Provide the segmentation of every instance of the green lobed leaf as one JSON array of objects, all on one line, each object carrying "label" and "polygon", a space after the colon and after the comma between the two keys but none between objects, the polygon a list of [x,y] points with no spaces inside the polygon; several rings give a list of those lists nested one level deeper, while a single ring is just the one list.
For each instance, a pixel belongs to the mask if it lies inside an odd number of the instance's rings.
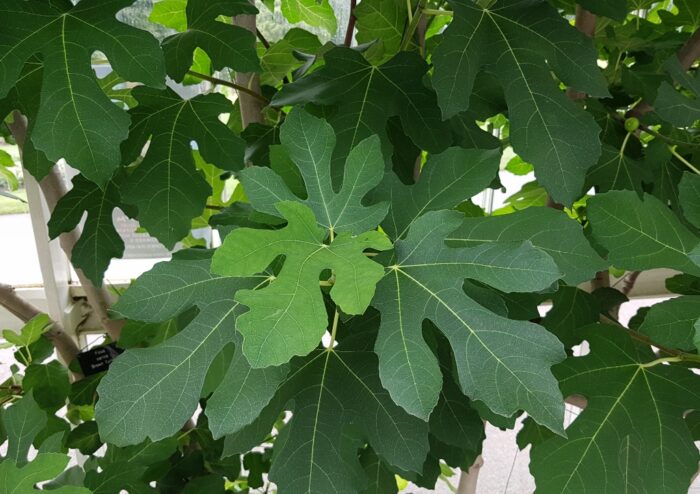
[{"label": "green lobed leaf", "polygon": [[108,372],[98,386],[99,400],[94,410],[102,439],[119,446],[139,443],[148,438],[155,441],[168,437],[180,429],[196,409],[208,369],[223,346],[235,340],[235,320],[243,310],[243,306],[233,300],[234,293],[242,287],[253,287],[265,281],[265,277],[226,278],[210,274],[212,252],[204,250],[185,250],[173,256],[171,261],[157,264],[152,270],[143,275],[123,295],[113,309],[116,315],[147,321],[161,321],[175,316],[194,306],[199,307],[200,313],[177,334],[159,345],[147,348],[128,350],[113,362]]},{"label": "green lobed leaf", "polygon": [[619,328],[599,325],[586,329],[586,338],[591,348],[590,354],[582,357],[571,357],[554,369],[564,395],[583,395],[587,401],[586,407],[567,430],[567,438],[554,436],[532,447],[531,454],[531,468],[539,493],[568,493],[671,492],[687,492],[691,479],[697,470],[698,452],[683,417],[687,410],[700,406],[700,389],[697,377],[687,369],[664,365],[646,365],[656,358],[649,348],[638,346]]},{"label": "green lobed leaf", "polygon": [[700,278],[698,277],[686,274],[678,274],[666,279],[665,284],[666,289],[670,292],[686,295],[700,295]]},{"label": "green lobed leaf", "polygon": [[686,219],[697,228],[700,228],[700,176],[686,171],[683,175],[679,185],[679,201],[682,206],[683,212]]},{"label": "green lobed leaf", "polygon": [[101,188],[80,174],[72,179],[73,188],[58,200],[48,223],[49,235],[53,240],[63,233],[70,232],[79,225],[84,214],[87,213],[87,218],[83,225],[81,237],[75,244],[71,253],[71,261],[74,267],[81,270],[98,287],[102,285],[104,273],[113,258],[121,258],[124,252],[124,242],[114,226],[112,218],[113,210],[121,207],[120,181],[112,180]]},{"label": "green lobed leaf", "polygon": [[[213,69],[218,71],[228,67],[236,71],[245,72],[259,71],[260,67],[255,48],[255,35],[242,27],[218,20],[218,16],[254,15],[258,11],[249,0],[188,0],[186,6],[186,30],[165,39],[162,44],[168,74],[176,80],[181,82],[193,63],[195,48],[201,48],[211,59]],[[181,21],[170,16],[166,12],[158,11],[158,18],[181,27]]]},{"label": "green lobed leaf", "polygon": [[49,172],[55,163],[48,159],[44,153],[35,148],[32,138],[38,110],[40,106],[40,102],[36,96],[41,92],[41,86],[43,82],[43,65],[36,57],[32,57],[24,66],[14,86],[0,103],[0,108],[3,115],[10,116],[13,110],[19,110],[28,120],[27,132],[24,144],[22,148],[22,166],[38,180],[43,179]]},{"label": "green lobed leaf", "polygon": [[205,492],[213,494],[227,494],[228,490],[225,489],[226,479],[219,475],[215,474],[211,474],[203,477],[197,477],[189,481],[182,492],[184,494],[197,494],[201,492]]},{"label": "green lobed leaf", "polygon": [[94,49],[105,53],[114,70],[126,80],[137,81],[156,87],[163,87],[165,72],[162,54],[155,38],[150,34],[117,21],[115,16],[118,11],[132,4],[134,0],[83,0],[76,6],[35,0],[7,0],[0,7],[0,15],[8,22],[0,38],[0,95],[4,96],[16,83],[26,61],[35,54],[43,56],[43,76],[41,100],[31,138],[35,146],[54,162],[62,158],[98,185],[106,184],[120,163],[119,145],[127,136],[130,117],[109,100],[101,90],[91,65],[91,56]]},{"label": "green lobed leaf", "polygon": [[615,148],[607,144],[603,146],[601,156],[597,164],[590,169],[587,174],[586,186],[595,186],[597,192],[605,192],[610,190],[623,189],[636,191],[640,196],[643,192],[643,186],[642,182],[651,182],[651,175],[644,164],[624,154],[624,150]]},{"label": "green lobed leaf", "polygon": [[237,320],[237,330],[243,337],[243,353],[254,368],[283,364],[296,355],[306,355],[316,347],[328,326],[328,317],[319,285],[319,277],[324,269],[334,269],[335,281],[330,293],[332,299],[345,314],[363,314],[374,294],[374,287],[383,275],[383,267],[363,255],[366,249],[386,250],[392,245],[384,235],[376,231],[371,231],[355,236],[342,232],[329,244],[323,244],[328,232],[318,226],[312,211],[302,204],[286,201],[278,204],[277,209],[288,222],[286,227],[280,230],[261,230],[241,228],[230,233],[213,257],[212,272],[222,275],[240,277],[262,272],[280,255],[285,255],[284,266],[268,287],[258,290],[239,290],[234,299],[251,309]]},{"label": "green lobed leaf", "polygon": [[33,446],[38,449],[38,453],[67,453],[67,449],[63,444],[63,438],[70,432],[70,426],[67,421],[54,415],[48,414],[46,426],[42,429],[34,440]]},{"label": "green lobed leaf", "polygon": [[73,449],[78,449],[82,454],[89,455],[94,454],[103,444],[99,436],[98,427],[96,421],[88,421],[80,424],[67,435],[66,440],[66,446]]},{"label": "green lobed leaf", "polygon": [[[53,453],[41,453],[30,463],[20,468],[13,461],[7,460],[0,463],[0,492],[16,494],[34,494],[39,491],[34,488],[36,484],[50,480],[62,473],[69,461],[69,457],[63,454]],[[74,486],[63,486],[51,491],[60,494],[89,494],[93,492],[86,488]]]},{"label": "green lobed leaf", "polygon": [[176,437],[170,437],[157,442],[153,442],[148,440],[136,445],[120,448],[110,444],[100,464],[105,465],[115,463],[133,463],[137,465],[152,465],[167,459],[178,449],[178,442]]},{"label": "green lobed leaf", "polygon": [[259,369],[252,368],[237,345],[233,360],[221,382],[207,403],[206,414],[209,420],[209,427],[215,439],[237,432],[254,421],[268,404],[273,397],[282,381],[286,378],[289,368],[287,364],[276,367],[267,367]]},{"label": "green lobed leaf", "polygon": [[627,0],[580,0],[579,4],[589,11],[598,15],[605,16],[618,21],[624,21],[625,18],[629,10]]},{"label": "green lobed leaf", "polygon": [[468,108],[475,78],[482,68],[494,74],[502,82],[509,111],[511,142],[516,153],[534,165],[537,178],[557,202],[569,205],[581,196],[586,171],[594,165],[600,154],[599,129],[591,116],[578,107],[560,89],[550,75],[553,71],[563,82],[595,96],[603,97],[608,95],[606,84],[596,64],[596,55],[591,41],[571,26],[545,1],[506,0],[486,9],[468,0],[450,0],[455,15],[433,57],[435,68],[433,82],[444,118],[448,118]]},{"label": "green lobed leaf", "polygon": [[307,198],[303,200],[294,194],[279,175],[269,168],[261,167],[248,168],[240,174],[247,195],[256,211],[278,216],[277,204],[281,201],[296,201],[306,205],[314,212],[319,224],[332,232],[348,232],[359,234],[377,226],[386,215],[388,203],[382,202],[366,206],[361,201],[380,181],[383,174],[384,164],[378,140],[375,135],[360,142],[350,151],[345,162],[343,182],[339,192],[334,191],[331,176],[331,156],[336,145],[335,133],[328,123],[296,108],[287,116],[280,132],[280,139],[293,165],[299,170],[306,190]]},{"label": "green lobed leaf", "polygon": [[245,163],[249,165],[252,164],[256,166],[270,166],[270,157],[272,146],[279,143],[279,127],[275,127],[252,122],[241,132],[241,136],[246,142]]},{"label": "green lobed leaf", "polygon": [[15,167],[14,161],[11,155],[6,151],[0,149],[0,177],[4,179],[8,186],[10,191],[16,191],[19,187],[19,181],[16,175],[11,169]]},{"label": "green lobed leaf", "polygon": [[54,411],[64,406],[70,391],[70,380],[68,369],[58,361],[54,360],[47,364],[33,363],[27,367],[22,384],[24,389],[28,391],[32,391],[36,402],[42,409]]},{"label": "green lobed leaf", "polygon": [[677,348],[688,351],[694,349],[695,325],[700,318],[700,296],[687,295],[671,299],[654,305],[650,307],[638,331],[649,336],[655,342],[670,348]]},{"label": "green lobed leaf", "polygon": [[576,287],[562,285],[552,297],[552,307],[540,323],[560,339],[568,349],[582,342],[584,336],[580,329],[598,321],[600,317],[601,307],[597,299],[591,294]]},{"label": "green lobed leaf", "polygon": [[444,382],[437,405],[429,419],[430,433],[441,442],[464,451],[469,450],[478,453],[481,448],[481,443],[485,439],[484,422],[479,415],[470,405],[470,401],[461,391],[449,372],[443,366]]},{"label": "green lobed leaf", "polygon": [[694,97],[692,99],[685,96],[675,89],[672,85],[667,82],[662,82],[658,90],[657,97],[654,103],[654,109],[661,117],[676,126],[683,127],[692,126],[696,120],[700,119],[700,101],[697,100],[700,95],[700,79],[697,75],[693,76],[689,75],[681,66],[676,56],[674,56],[663,65],[667,72],[682,86],[688,89]]},{"label": "green lobed leaf", "polygon": [[661,10],[658,15],[663,19],[664,24],[676,27],[680,27],[690,32],[695,31],[700,25],[700,17],[697,0],[676,0],[673,5],[677,9],[677,13],[673,14],[669,12]]},{"label": "green lobed leaf", "polygon": [[467,149],[452,147],[437,155],[430,155],[422,169],[416,185],[406,185],[392,172],[387,173],[379,187],[372,194],[372,199],[389,201],[390,206],[389,215],[381,224],[384,231],[391,237],[397,239],[403,236],[413,223],[423,214],[429,211],[453,208],[480,192],[490,184],[498,174],[500,159],[500,151],[490,150]]},{"label": "green lobed leaf", "polygon": [[367,448],[360,454],[360,461],[368,479],[368,484],[361,494],[397,494],[398,490],[397,481],[395,475],[385,464],[382,460],[371,448]]},{"label": "green lobed leaf", "polygon": [[107,465],[98,472],[96,469],[86,473],[85,480],[85,484],[93,494],[120,494],[125,490],[130,493],[153,493],[152,488],[142,479],[147,467],[127,462],[113,464]]},{"label": "green lobed leaf", "polygon": [[201,214],[212,191],[203,174],[196,168],[191,141],[196,141],[198,149],[205,161],[225,170],[237,170],[243,166],[244,142],[219,120],[219,115],[232,111],[232,105],[223,95],[217,94],[200,95],[188,100],[183,100],[171,89],[160,91],[139,86],[131,92],[140,104],[131,110],[132,122],[129,138],[121,147],[126,159],[130,161],[136,160],[149,138],[150,142],[143,160],[128,178],[122,190],[123,201],[137,206],[139,223],[168,248],[172,248],[175,244],[189,233],[192,219]]},{"label": "green lobed leaf", "polygon": [[632,191],[613,191],[595,196],[588,200],[588,214],[594,238],[608,251],[608,260],[617,268],[629,270],[641,270],[665,267],[696,275],[700,274],[700,261],[692,259],[692,251],[700,242],[700,237],[683,225],[678,218],[660,201],[645,193],[643,201]]},{"label": "green lobed leaf", "polygon": [[119,339],[119,347],[125,349],[140,347],[149,347],[161,343],[179,332],[196,314],[196,309],[192,311],[187,311],[174,318],[158,323],[146,323],[139,321],[131,320],[127,320],[122,327]]},{"label": "green lobed leaf", "polygon": [[186,7],[188,2],[187,0],[160,0],[154,4],[149,19],[149,21],[174,29],[179,32],[185,31],[187,27]]},{"label": "green lobed leaf", "polygon": [[132,107],[137,104],[136,100],[131,96],[131,88],[128,83],[115,72],[113,71],[107,75],[98,80],[100,86],[103,91],[111,100],[121,102],[127,107]]},{"label": "green lobed leaf", "polygon": [[511,242],[528,241],[551,256],[563,274],[563,281],[569,284],[575,285],[593,278],[596,272],[604,269],[608,266],[593,249],[585,237],[579,224],[564,213],[549,208],[533,207],[507,215],[478,218],[466,218],[460,227],[448,236],[447,241],[448,245],[465,247],[494,242]]},{"label": "green lobed leaf", "polygon": [[314,54],[321,48],[321,43],[316,35],[299,28],[293,28],[286,32],[283,38],[270,46],[261,57],[260,63],[262,68],[261,79],[261,84],[268,85],[276,85],[284,80],[289,74],[293,70],[302,66],[304,62],[297,56],[299,52],[309,55]]},{"label": "green lobed leaf", "polygon": [[383,315],[375,350],[379,356],[382,382],[397,403],[416,416],[427,419],[436,404],[442,381],[437,361],[422,337],[422,322],[428,318],[445,334],[453,350],[462,391],[473,400],[483,400],[495,413],[508,416],[523,408],[537,421],[556,431],[562,431],[563,401],[548,368],[563,358],[563,348],[556,338],[539,326],[530,323],[510,320],[495,314],[469,298],[462,289],[464,278],[471,278],[507,291],[530,291],[544,289],[561,276],[552,258],[528,244],[487,244],[469,248],[447,248],[444,239],[461,224],[461,216],[458,212],[429,212],[414,223],[406,239],[395,244],[396,259],[379,285],[373,304]]},{"label": "green lobed leaf", "polygon": [[676,210],[680,209],[678,186],[685,168],[681,163],[674,159],[667,144],[658,139],[654,139],[645,149],[644,163],[644,167],[651,171],[651,181],[653,184],[650,193],[662,201],[671,205],[672,209]]},{"label": "green lobed leaf", "polygon": [[343,350],[342,342],[335,350],[317,351],[306,357],[292,360],[290,374],[254,427],[258,443],[271,430],[272,424],[289,403],[293,416],[276,441],[270,477],[282,491],[325,494],[329,492],[346,493],[360,493],[367,485],[367,479],[357,454],[357,449],[367,442],[386,463],[404,471],[420,471],[428,448],[428,428],[426,423],[408,414],[394,403],[382,387],[378,377],[376,356],[369,351]]},{"label": "green lobed leaf", "polygon": [[35,316],[26,323],[19,332],[19,334],[11,330],[3,330],[2,335],[5,340],[17,346],[26,347],[38,341],[46,330],[48,330],[52,323],[50,317],[46,314],[41,313]]},{"label": "green lobed leaf", "polygon": [[436,104],[435,93],[423,84],[422,79],[428,69],[427,64],[414,52],[401,52],[381,66],[373,66],[363,58],[362,54],[352,49],[337,47],[324,54],[325,66],[291,84],[287,84],[271,99],[274,106],[305,104],[310,102],[326,106],[334,106],[332,114],[328,116],[328,121],[336,131],[337,145],[333,154],[334,168],[342,163],[351,150],[362,140],[374,134],[379,136],[385,156],[389,156],[390,145],[386,130],[388,118],[399,115],[404,130],[415,144],[430,152],[441,152],[451,144],[451,133],[447,122],[443,122]]},{"label": "green lobed leaf", "polygon": [[33,396],[32,391],[28,391],[23,398],[7,409],[3,411],[1,418],[8,440],[8,447],[3,464],[9,462],[19,467],[24,466],[27,462],[27,457],[30,448],[35,439],[45,426],[47,422],[47,416],[45,412],[40,409]]},{"label": "green lobed leaf", "polygon": [[332,36],[336,33],[337,25],[336,17],[333,9],[328,0],[281,0],[281,10],[285,18],[292,24],[303,22],[310,26],[322,28],[329,32]]},{"label": "green lobed leaf", "polygon": [[390,2],[379,0],[364,0],[353,11],[356,21],[356,31],[355,38],[359,44],[369,43],[376,41],[381,44],[383,60],[389,59],[399,52],[407,21],[407,2]]}]

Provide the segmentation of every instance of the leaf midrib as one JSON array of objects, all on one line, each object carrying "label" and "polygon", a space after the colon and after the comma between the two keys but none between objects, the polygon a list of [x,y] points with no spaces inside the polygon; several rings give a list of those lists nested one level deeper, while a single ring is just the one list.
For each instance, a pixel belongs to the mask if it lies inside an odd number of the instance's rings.
[{"label": "leaf midrib", "polygon": [[437,301],[445,308],[469,331],[471,335],[475,337],[479,343],[496,361],[501,366],[509,372],[513,377],[545,410],[549,409],[540,399],[538,395],[530,390],[515,372],[500,359],[479,336],[478,332],[473,329],[458,313],[454,311],[450,305],[429,288],[418,280],[399,268],[395,269],[400,272],[429,294],[429,296]]}]

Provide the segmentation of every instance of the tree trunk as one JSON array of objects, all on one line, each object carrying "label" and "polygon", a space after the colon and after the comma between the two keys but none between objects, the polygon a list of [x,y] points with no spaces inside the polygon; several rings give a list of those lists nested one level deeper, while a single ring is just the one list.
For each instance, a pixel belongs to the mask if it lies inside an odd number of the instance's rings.
[{"label": "tree trunk", "polygon": [[[261,100],[243,92],[239,92],[238,95],[240,106],[243,128],[245,128],[252,123],[264,123],[264,118],[262,111],[265,105]],[[258,94],[261,94],[259,75],[255,73],[236,73],[235,80],[236,84],[243,86],[253,91]],[[256,15],[241,15],[233,18],[233,24],[246,29],[256,35]]]},{"label": "tree trunk", "polygon": [[[0,304],[10,312],[25,323],[42,313],[41,311],[25,300],[18,295],[13,287],[6,284],[0,283]],[[53,345],[57,352],[60,359],[67,365],[76,357],[79,352],[79,348],[75,341],[64,330],[60,322],[52,321],[52,327],[43,334]]]},{"label": "tree trunk", "polygon": [[[80,269],[75,269],[80,283],[85,292],[89,304],[95,312],[101,324],[112,340],[117,340],[123,325],[123,321],[114,321],[109,318],[107,311],[112,302],[112,297],[105,287],[98,288],[84,275]],[[48,175],[39,182],[40,187],[45,198],[49,210],[53,211],[57,203],[67,192],[64,182],[55,165]],[[13,114],[14,121],[8,125],[21,153],[27,133],[27,119],[16,110]],[[62,249],[68,258],[71,258],[72,251],[82,232],[79,226],[72,231],[61,235],[59,240]]]}]

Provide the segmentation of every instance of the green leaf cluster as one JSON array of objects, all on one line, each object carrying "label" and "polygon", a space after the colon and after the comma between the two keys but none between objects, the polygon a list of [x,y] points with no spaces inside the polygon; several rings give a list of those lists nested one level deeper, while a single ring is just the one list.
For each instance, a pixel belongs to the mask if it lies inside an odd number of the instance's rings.
[{"label": "green leaf cluster", "polygon": [[[486,423],[510,430],[527,414],[518,445],[532,445],[530,468],[539,492],[686,492],[697,469],[700,345],[700,123],[697,1],[639,2],[587,0],[409,1],[359,0],[349,10],[327,0],[264,1],[257,6],[246,0],[162,0],[149,5],[131,0],[5,0],[0,7],[0,109],[5,143],[19,146],[23,174],[10,171],[12,153],[0,152],[0,172],[13,190],[32,177],[41,181],[51,212],[48,235],[71,246],[71,265],[93,284],[84,293],[113,290],[116,302],[108,309],[122,353],[105,372],[85,377],[76,362],[60,362],[51,355],[64,327],[72,338],[76,316],[58,322],[39,314],[18,331],[4,330],[2,347],[14,352],[7,379],[0,386],[0,439],[7,444],[0,466],[0,491],[34,492],[36,483],[66,493],[251,492],[275,486],[282,493],[396,494],[409,483],[429,489],[454,478],[452,469],[468,469],[482,452]],[[172,253],[125,287],[104,282],[106,269],[128,249],[115,224],[114,214],[125,214]],[[634,284],[662,277],[672,297],[638,311],[630,320],[620,306],[637,295]],[[572,423],[565,423],[565,401],[586,404]],[[90,457],[83,465],[67,466],[71,449]],[[71,178],[67,194],[54,185],[63,173]],[[87,316],[78,328],[93,330],[96,318]]]}]

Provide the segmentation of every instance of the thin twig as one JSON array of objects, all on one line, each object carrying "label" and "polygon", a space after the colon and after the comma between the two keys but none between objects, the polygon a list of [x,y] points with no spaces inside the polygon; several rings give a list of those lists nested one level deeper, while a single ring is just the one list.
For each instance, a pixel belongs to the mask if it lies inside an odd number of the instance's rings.
[{"label": "thin twig", "polygon": [[338,309],[336,308],[334,315],[331,332],[331,337],[330,342],[328,348],[329,351],[333,350],[335,343],[337,330],[339,321],[339,317],[340,313]]},{"label": "thin twig", "polygon": [[265,48],[268,49],[270,48],[270,44],[259,29],[257,27],[256,30],[256,34],[258,38]]},{"label": "thin twig", "polygon": [[625,296],[629,295],[633,288],[637,280],[641,273],[640,271],[634,271],[627,274],[623,279],[621,291]]},{"label": "thin twig", "polygon": [[655,360],[645,363],[641,364],[640,367],[647,368],[651,367],[665,363],[670,363],[679,362],[683,361],[683,358],[679,356],[673,357],[667,357],[659,358]]},{"label": "thin twig", "polygon": [[257,99],[266,103],[269,103],[269,100],[263,96],[248,88],[230,81],[229,81],[193,71],[190,69],[187,73],[192,76],[212,83],[213,84],[220,85],[232,88],[238,91],[249,95]]},{"label": "thin twig", "polygon": [[344,41],[345,47],[350,47],[353,39],[354,31],[356,20],[356,15],[355,17],[354,12],[356,5],[356,0],[350,0],[350,13]]},{"label": "thin twig", "polygon": [[504,494],[507,494],[509,485],[511,480],[514,469],[518,455],[520,451],[519,449],[516,449],[516,451],[510,468],[506,483],[504,490]]},{"label": "thin twig", "polygon": [[693,164],[688,161],[676,151],[676,146],[669,146],[669,149],[673,156],[677,158],[682,163],[694,172],[699,175],[700,175],[700,170],[693,165]]},{"label": "thin twig", "polygon": [[[634,131],[635,137],[641,140],[642,138],[641,133],[642,131],[662,140],[671,145],[674,145],[686,147],[700,147],[700,143],[695,143],[678,140],[661,134],[650,127],[640,122],[638,129]],[[608,111],[609,116],[623,127],[626,120],[627,119],[614,110],[610,109]],[[644,102],[641,102],[634,106],[636,108]],[[631,115],[629,111],[627,115]]]},{"label": "thin twig", "polygon": [[[13,287],[6,284],[0,283],[0,304],[19,319],[25,324],[43,312],[19,296]],[[67,364],[74,360],[79,352],[79,348],[77,344],[64,330],[61,324],[55,321],[51,321],[51,326],[43,335],[52,343],[58,354],[61,360]],[[82,377],[75,373],[75,378]]]},{"label": "thin twig", "polygon": [[700,362],[700,355],[692,354],[676,349],[669,348],[659,344],[647,336],[624,326],[612,317],[607,315],[601,315],[601,319],[610,323],[615,327],[623,330],[632,338],[644,344],[658,348],[662,352],[675,357],[679,357],[681,361],[696,362]]},{"label": "thin twig", "polygon": [[401,45],[401,49],[402,51],[407,49],[409,45],[415,31],[418,26],[419,22],[422,17],[422,13],[424,6],[426,0],[420,0],[412,17],[404,35]]},{"label": "thin twig", "polygon": [[[260,82],[260,74],[253,72],[237,72],[234,79],[237,86],[244,87],[248,91],[239,91],[239,105],[241,118],[243,129],[247,128],[249,124],[256,123],[261,124],[265,122],[265,117],[262,109],[270,103],[263,97]],[[257,31],[257,20],[256,15],[249,15],[245,14],[233,17],[232,22],[234,25],[247,30],[255,35]],[[251,0],[247,0],[252,4],[255,3]],[[251,163],[246,163],[247,167]]]},{"label": "thin twig", "polygon": [[457,491],[458,494],[476,494],[478,481],[479,473],[484,463],[483,457],[479,455],[471,466],[467,471],[462,471]]},{"label": "thin twig", "polygon": [[681,66],[684,70],[688,70],[697,59],[700,58],[700,28],[698,28],[677,52],[677,57]]},{"label": "thin twig", "polygon": [[431,9],[427,8],[422,10],[423,14],[428,15],[435,16],[439,16],[443,15],[452,16],[454,15],[454,12],[452,11],[436,9]]}]

